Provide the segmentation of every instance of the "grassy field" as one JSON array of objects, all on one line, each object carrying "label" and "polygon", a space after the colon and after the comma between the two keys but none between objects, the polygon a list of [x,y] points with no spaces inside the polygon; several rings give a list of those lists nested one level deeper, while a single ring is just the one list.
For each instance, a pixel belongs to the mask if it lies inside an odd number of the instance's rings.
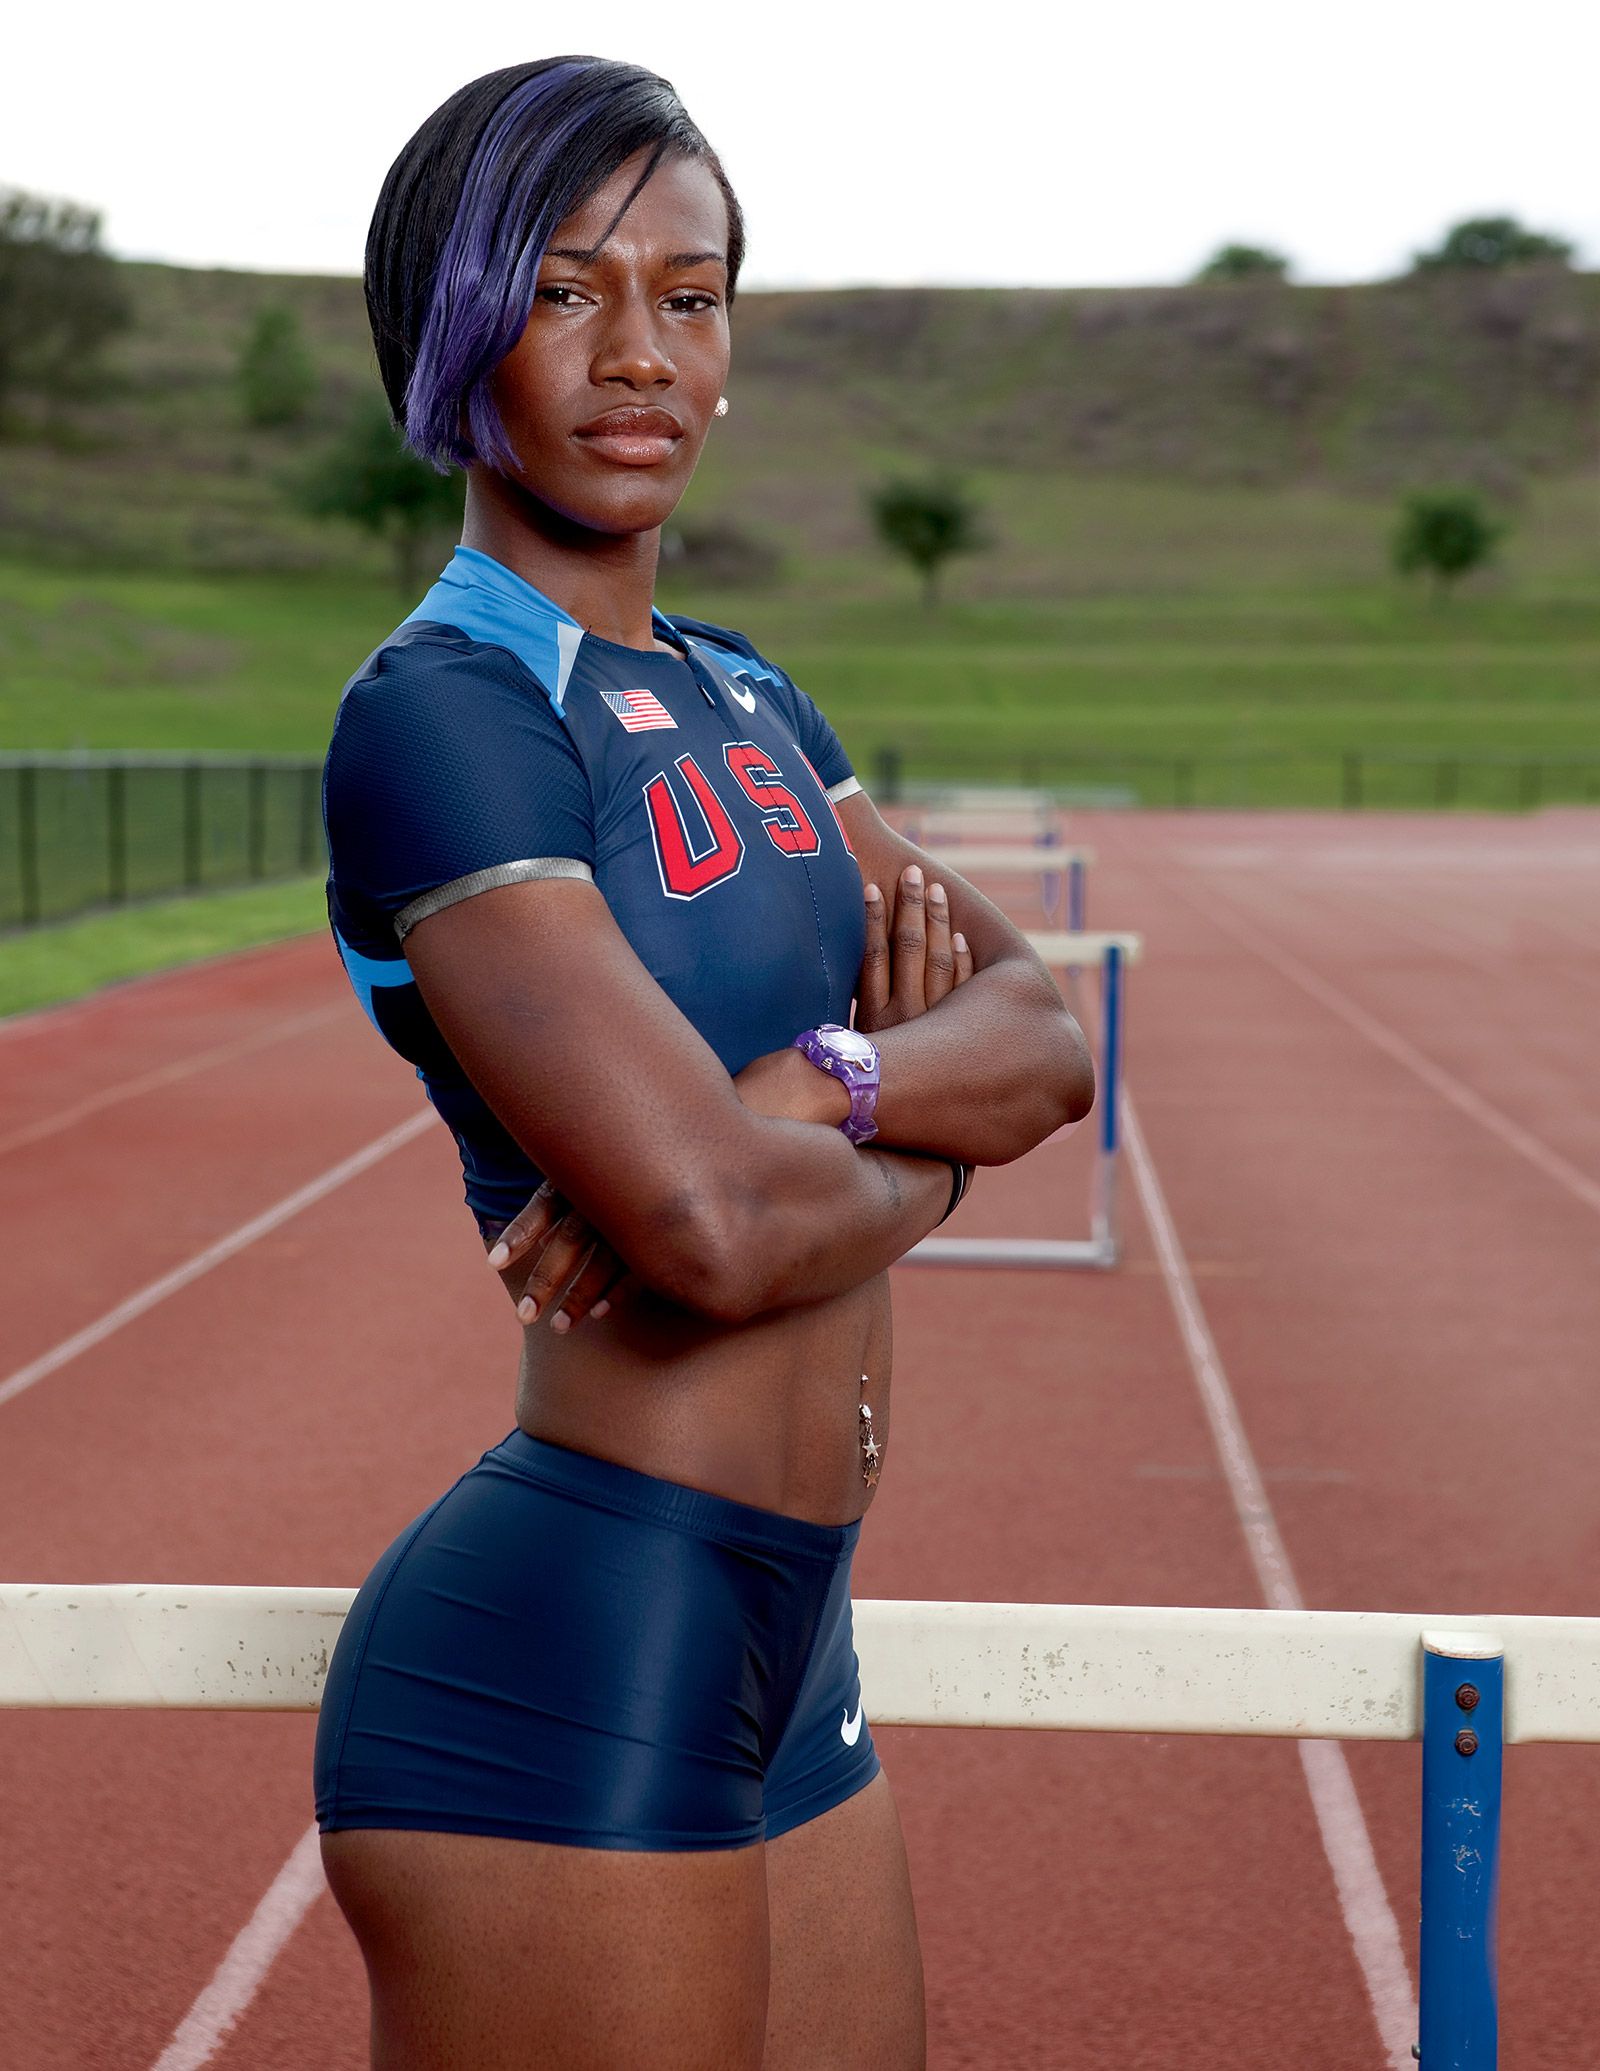
[{"label": "grassy field", "polygon": [[[664,603],[744,628],[818,698],[863,769],[896,747],[912,773],[1014,775],[1025,761],[1066,776],[1071,765],[1132,758],[1277,758],[1250,796],[1324,804],[1333,760],[1346,751],[1423,756],[1600,756],[1600,573],[1594,565],[1595,489],[1588,481],[1547,481],[1528,490],[1499,568],[1441,604],[1385,572],[1386,505],[1326,491],[1246,489],[993,474],[982,483],[996,545],[951,569],[948,601],[931,613],[917,602],[909,576],[874,550],[853,508],[769,590],[702,594],[664,583]],[[0,746],[321,753],[343,679],[404,612],[391,587],[367,575],[94,574],[0,564]],[[695,493],[708,506],[760,507],[764,484],[719,455]]]},{"label": "grassy field", "polygon": [[321,876],[194,897],[170,899],[0,938],[0,1017],[85,995],[116,981],[327,926]]}]

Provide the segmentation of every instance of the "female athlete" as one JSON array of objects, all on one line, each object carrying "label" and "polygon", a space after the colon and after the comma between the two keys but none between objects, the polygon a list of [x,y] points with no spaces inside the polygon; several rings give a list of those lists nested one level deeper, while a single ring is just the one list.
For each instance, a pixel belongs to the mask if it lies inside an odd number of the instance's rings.
[{"label": "female athlete", "polygon": [[924,2059],[921,1967],[899,1823],[864,1717],[850,1630],[849,1561],[889,1435],[889,1266],[943,1219],[975,1165],[1010,1161],[1088,1108],[1092,1075],[1080,1033],[1023,937],[954,873],[924,882],[927,860],[880,819],[817,707],[740,635],[653,608],[659,540],[722,405],[743,223],[721,166],[665,81],[627,64],[574,56],[497,71],[454,94],[400,153],[375,210],[365,284],[387,396],[413,448],[467,474],[463,542],[432,591],[346,686],[326,764],[330,914],[344,967],[379,1032],[414,1064],[456,1139],[478,1228],[526,1326],[513,1431],[404,1532],[366,1580],[333,1657],[319,1727],[315,1778],[326,1872],[370,1973],[373,2064],[387,2069],[908,2067]]}]

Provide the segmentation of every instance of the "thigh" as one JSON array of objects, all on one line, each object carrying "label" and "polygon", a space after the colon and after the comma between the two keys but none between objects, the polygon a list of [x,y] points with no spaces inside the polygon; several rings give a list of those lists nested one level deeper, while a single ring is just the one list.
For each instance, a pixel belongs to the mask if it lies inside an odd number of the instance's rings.
[{"label": "thigh", "polygon": [[846,1802],[769,1842],[765,1850],[771,1947],[764,2071],[919,2071],[926,2061],[922,1968],[905,1851],[894,1800],[882,1772]]},{"label": "thigh", "polygon": [[565,1847],[484,1835],[361,1829],[325,1835],[322,1855],[330,1886],[360,1945],[371,1982],[373,2071],[639,2071],[757,2071],[762,2062],[769,1933],[762,1847],[668,1853]]}]

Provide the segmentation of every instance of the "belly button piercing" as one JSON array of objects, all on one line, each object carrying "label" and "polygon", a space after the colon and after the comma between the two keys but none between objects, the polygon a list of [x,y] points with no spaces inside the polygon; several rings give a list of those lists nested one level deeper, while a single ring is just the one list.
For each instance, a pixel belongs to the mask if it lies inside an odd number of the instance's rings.
[{"label": "belly button piercing", "polygon": [[[859,1408],[859,1432],[863,1463],[862,1468],[864,1482],[869,1488],[874,1486],[879,1476],[882,1449],[877,1440],[873,1426],[873,1412],[863,1395]],[[864,1372],[861,1376],[861,1387],[865,1390],[868,1377]]]}]

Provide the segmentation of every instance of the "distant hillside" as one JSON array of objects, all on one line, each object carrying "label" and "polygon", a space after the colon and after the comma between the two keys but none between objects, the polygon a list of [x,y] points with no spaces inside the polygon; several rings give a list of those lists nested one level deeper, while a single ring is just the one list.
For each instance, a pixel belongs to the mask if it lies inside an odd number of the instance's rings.
[{"label": "distant hillside", "polygon": [[[1511,502],[1531,475],[1574,475],[1592,467],[1600,374],[1600,276],[1540,267],[1487,276],[1445,275],[1340,290],[1267,283],[1108,291],[874,290],[741,297],[735,313],[734,415],[716,432],[694,506],[757,522],[794,551],[843,552],[858,526],[859,485],[893,465],[939,460],[1009,480],[1013,498],[1027,475],[1128,477],[1187,484],[1304,485],[1386,496],[1405,483],[1464,478]],[[373,375],[358,284],[350,280],[127,266],[138,321],[115,353],[116,394],[0,449],[0,554],[67,562],[196,569],[381,568],[381,556],[352,535],[303,520],[288,507],[282,484]],[[292,434],[253,432],[241,422],[232,380],[239,345],[257,309],[283,302],[299,313],[323,379],[314,422]]]}]

